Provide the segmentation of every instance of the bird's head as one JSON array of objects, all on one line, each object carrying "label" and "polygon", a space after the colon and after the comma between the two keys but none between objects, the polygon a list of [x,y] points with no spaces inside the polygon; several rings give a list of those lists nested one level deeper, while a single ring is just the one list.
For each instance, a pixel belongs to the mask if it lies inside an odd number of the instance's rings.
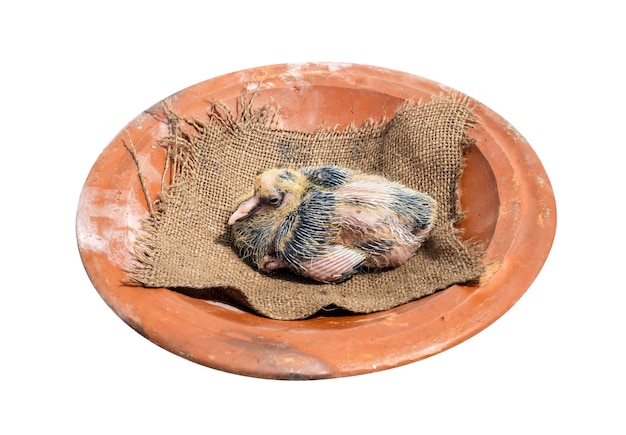
[{"label": "bird's head", "polygon": [[228,223],[230,225],[256,215],[271,213],[285,214],[298,206],[309,185],[309,181],[303,174],[298,171],[279,168],[269,170],[259,174],[255,180],[253,193],[249,195],[239,202],[235,211],[229,218]]}]

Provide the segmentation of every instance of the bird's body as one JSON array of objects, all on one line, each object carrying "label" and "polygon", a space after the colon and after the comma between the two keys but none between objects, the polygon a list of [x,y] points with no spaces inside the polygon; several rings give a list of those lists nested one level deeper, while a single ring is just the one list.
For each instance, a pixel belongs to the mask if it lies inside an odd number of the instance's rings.
[{"label": "bird's body", "polygon": [[228,222],[233,228],[234,242],[240,256],[263,271],[286,268],[321,282],[340,282],[350,277],[361,268],[374,269],[398,266],[414,254],[431,231],[436,217],[436,203],[431,197],[379,176],[366,174],[334,166],[323,166],[298,169],[272,169],[261,174],[256,179],[253,193],[240,202]]}]

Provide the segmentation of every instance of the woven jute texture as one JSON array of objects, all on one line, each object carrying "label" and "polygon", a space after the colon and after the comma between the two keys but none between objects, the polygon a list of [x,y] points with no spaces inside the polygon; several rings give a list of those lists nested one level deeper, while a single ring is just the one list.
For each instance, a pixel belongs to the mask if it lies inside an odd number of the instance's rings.
[{"label": "woven jute texture", "polygon": [[[144,286],[177,289],[212,289],[228,296],[261,315],[284,320],[305,318],[328,306],[337,306],[356,313],[366,313],[388,309],[433,293],[455,284],[476,280],[481,274],[480,252],[472,245],[461,240],[455,226],[461,218],[457,189],[463,166],[463,151],[473,143],[466,134],[473,121],[472,107],[467,99],[446,95],[424,103],[405,102],[390,119],[339,130],[291,131],[275,128],[277,109],[270,104],[254,108],[253,99],[249,99],[234,113],[220,104],[214,104],[204,119],[184,119],[169,111],[170,135],[162,140],[170,156],[172,180],[162,191],[151,216],[143,222],[144,235],[136,242],[137,266],[128,277]],[[426,242],[411,259],[397,268],[360,274],[340,284],[319,284],[287,271],[266,275],[255,270],[239,258],[234,250],[227,221],[235,206],[235,200],[250,189],[257,173],[276,166],[292,167],[337,165],[383,176],[430,195],[438,202],[438,216],[435,227]]]}]

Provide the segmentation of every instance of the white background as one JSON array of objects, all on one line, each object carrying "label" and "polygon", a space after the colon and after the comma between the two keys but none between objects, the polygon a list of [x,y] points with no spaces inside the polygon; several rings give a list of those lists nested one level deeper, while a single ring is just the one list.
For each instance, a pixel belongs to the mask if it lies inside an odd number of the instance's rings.
[{"label": "white background", "polygon": [[[623,209],[626,87],[624,14],[614,1],[579,2],[387,1],[243,2],[135,1],[99,2],[4,2],[0,9],[0,70],[2,181],[1,222],[2,272],[0,404],[0,433],[300,433],[533,433],[626,433],[625,396],[624,245]],[[518,129],[537,152],[551,180],[557,200],[558,228],[553,250],[538,278],[518,303],[499,320],[470,340],[426,360],[383,372],[335,380],[298,382],[261,380],[226,373],[197,365],[157,347],[124,324],[99,297],[84,271],[76,245],[74,222],[81,187],[98,155],[124,125],[158,100],[205,79],[254,66],[313,61],[349,62],[380,66],[419,75],[446,84],[486,104]]]}]

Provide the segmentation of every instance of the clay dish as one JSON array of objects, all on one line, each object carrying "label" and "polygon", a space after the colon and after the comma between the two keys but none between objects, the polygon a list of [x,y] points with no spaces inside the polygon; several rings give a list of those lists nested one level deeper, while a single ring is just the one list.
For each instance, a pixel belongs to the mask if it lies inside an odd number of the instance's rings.
[{"label": "clay dish", "polygon": [[[83,264],[97,292],[119,317],[147,339],[173,353],[206,366],[238,374],[272,379],[315,379],[348,376],[382,370],[414,362],[447,349],[475,335],[499,318],[523,295],[538,274],[550,250],[556,227],[556,208],[550,182],[536,154],[523,137],[501,117],[480,103],[475,101],[478,126],[470,133],[477,143],[467,155],[467,164],[461,182],[461,204],[466,214],[462,224],[464,237],[480,241],[486,248],[485,263],[489,265],[478,286],[470,287],[456,285],[427,297],[389,310],[365,315],[339,315],[330,311],[305,320],[283,321],[268,319],[219,301],[196,298],[163,288],[151,289],[123,284],[132,260],[133,246],[141,221],[149,213],[134,162],[123,143],[133,140],[149,190],[155,196],[160,186],[164,154],[155,144],[167,131],[166,126],[147,111],[135,118],[111,141],[95,163],[85,183],[79,202],[77,217],[77,241]],[[280,105],[279,126],[288,129],[314,129],[322,123],[343,126],[391,115],[405,99],[422,100],[451,91],[448,87],[414,75],[371,66],[329,63],[278,65],[255,68],[210,79],[183,90],[168,98],[175,113],[202,117],[210,100],[221,100],[234,106],[243,88],[262,81],[256,97],[259,103],[273,99]]]}]

